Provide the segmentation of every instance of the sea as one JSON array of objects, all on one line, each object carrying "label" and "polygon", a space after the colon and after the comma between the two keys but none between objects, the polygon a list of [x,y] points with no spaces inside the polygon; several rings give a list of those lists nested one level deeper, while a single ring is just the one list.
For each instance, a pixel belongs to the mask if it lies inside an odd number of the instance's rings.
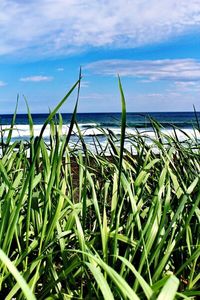
[{"label": "sea", "polygon": [[[187,139],[187,136],[193,137],[195,136],[199,138],[199,131],[194,128],[198,128],[198,121],[200,124],[200,112],[146,112],[144,113],[128,112],[126,116],[126,132],[129,134],[138,134],[138,132],[145,134],[150,137],[154,136],[154,133],[150,119],[156,120],[161,124],[163,132],[169,135],[174,135],[174,128],[176,128],[176,133],[180,141]],[[102,133],[102,129],[106,132],[113,132],[116,136],[120,136],[121,117],[121,113],[78,113],[76,117],[78,123],[86,144],[92,149],[94,149],[94,137],[98,137],[99,143],[104,146],[106,145],[106,141],[105,134]],[[30,135],[27,114],[17,114],[14,129],[12,135],[12,141],[19,140],[29,141]],[[43,124],[49,114],[41,114],[32,114],[34,126],[34,135],[39,136]],[[11,123],[13,115],[9,114],[0,114],[0,120],[1,130],[5,139],[8,133],[8,129]],[[62,113],[63,122],[62,131],[63,135],[67,134],[72,116],[72,114],[66,113]],[[47,127],[43,134],[43,138],[48,142],[50,139],[50,126]],[[77,131],[74,127],[71,138],[71,142],[72,144],[77,142]],[[55,117],[58,121],[58,116]]]}]

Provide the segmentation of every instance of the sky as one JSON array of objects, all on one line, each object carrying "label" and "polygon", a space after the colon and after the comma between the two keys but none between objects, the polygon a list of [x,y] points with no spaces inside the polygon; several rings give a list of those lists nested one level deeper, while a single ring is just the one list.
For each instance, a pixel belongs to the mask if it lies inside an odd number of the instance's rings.
[{"label": "sky", "polygon": [[[200,112],[200,0],[91,0],[0,0],[0,114],[14,112],[17,96],[19,94],[19,102],[18,113],[26,113],[25,97],[32,113],[42,113],[47,112],[55,106],[65,95],[78,78],[80,65],[82,69],[82,80],[78,112],[119,112],[121,109],[117,75],[121,78],[127,105],[127,111],[134,112],[171,111],[193,111],[193,104]],[[76,98],[75,91],[62,108],[61,112],[72,112]]]}]

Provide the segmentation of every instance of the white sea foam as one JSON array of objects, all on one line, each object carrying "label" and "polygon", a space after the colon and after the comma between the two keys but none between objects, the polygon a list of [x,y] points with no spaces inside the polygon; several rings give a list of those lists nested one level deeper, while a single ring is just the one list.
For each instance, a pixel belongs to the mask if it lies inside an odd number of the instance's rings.
[{"label": "white sea foam", "polygon": [[83,128],[91,127],[95,127],[99,125],[96,123],[78,123],[79,127],[85,127]]},{"label": "white sea foam", "polygon": [[[104,154],[109,155],[110,153],[110,149],[107,145],[107,140],[105,136],[103,136],[103,130],[108,134],[111,130],[118,138],[115,145],[120,146],[120,138],[121,128],[113,128],[111,127],[106,129],[98,128],[95,123],[89,123],[88,129],[85,123],[79,125],[80,129],[83,136],[88,147],[92,152],[96,152],[96,147],[100,153],[102,148],[104,150]],[[137,130],[130,127],[126,129],[127,137],[125,140],[125,148],[135,154],[138,152],[134,146],[134,139],[130,137],[136,137],[139,133],[145,140],[147,144],[152,146],[153,151],[156,153],[158,152],[153,142],[156,137],[155,132],[151,129],[144,128],[144,129],[141,128]],[[175,132],[180,142],[181,141],[187,141],[189,136],[190,141],[197,138],[200,141],[200,134],[198,130],[190,129],[179,130],[177,129],[174,133],[174,129],[162,129],[163,134],[168,136],[175,137]],[[30,130],[28,125],[19,124],[14,126],[12,133],[12,142],[16,139],[29,140],[30,136]],[[74,126],[73,134],[70,141],[72,148],[75,143],[77,145],[78,137],[77,139],[78,133],[76,127]],[[34,137],[39,136],[39,135],[43,126],[38,124],[34,126]],[[45,129],[43,136],[48,142],[50,135],[50,126],[48,125]],[[8,135],[10,126],[4,124],[1,129],[4,134],[5,139]],[[62,125],[62,134],[65,135],[69,132],[69,125]],[[98,146],[97,142],[94,146],[93,136],[97,136],[99,140],[101,147]],[[94,125],[94,128],[90,128]],[[27,157],[29,154],[27,151]],[[81,145],[79,145],[81,150]]]},{"label": "white sea foam", "polygon": [[[84,124],[79,124],[80,129],[83,136],[88,137],[104,135],[102,129],[107,133],[111,130],[116,136],[121,134],[121,128],[111,128],[113,127],[107,128],[98,128],[95,123],[90,123]],[[177,129],[175,131],[172,129],[166,129],[162,130],[163,133],[171,137],[175,137],[175,132],[179,140],[182,141],[186,140],[188,138],[195,138],[200,139],[200,135],[199,130],[189,129],[185,129],[181,130]],[[29,125],[18,124],[20,125],[15,125],[12,131],[12,137],[14,138],[29,139],[30,135]],[[142,128],[137,130],[133,128],[127,128],[126,131],[127,134],[136,136],[139,132],[143,136],[147,138],[156,138],[155,133],[152,129]],[[40,133],[43,126],[38,124],[33,126],[34,130],[34,135],[38,137]],[[10,126],[4,124],[1,129],[5,137],[7,138]],[[47,125],[43,134],[43,138],[49,138],[50,134],[50,125]],[[69,125],[62,125],[62,134],[65,135],[67,134],[69,129]],[[74,126],[72,135],[78,134],[76,127]],[[89,126],[89,128],[86,127]],[[94,126],[94,128],[91,127]]]}]

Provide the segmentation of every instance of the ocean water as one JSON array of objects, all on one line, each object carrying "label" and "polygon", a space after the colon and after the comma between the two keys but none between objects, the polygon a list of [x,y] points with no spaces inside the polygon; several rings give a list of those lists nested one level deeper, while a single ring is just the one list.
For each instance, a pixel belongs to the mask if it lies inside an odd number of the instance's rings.
[{"label": "ocean water", "polygon": [[[197,129],[195,132],[194,128],[197,127],[197,121],[194,112],[152,112],[150,113],[127,113],[127,133],[132,134],[137,134],[137,131],[144,133],[150,137],[154,136],[150,120],[152,118],[158,121],[163,127],[164,132],[170,135],[174,134],[173,126],[182,129],[176,131],[177,135],[181,141],[187,138],[185,134],[180,130],[184,130],[189,136],[193,137],[195,133],[199,139],[199,133]],[[108,132],[109,130],[115,133],[117,136],[120,135],[120,125],[121,113],[79,113],[77,116],[78,123],[81,131],[84,136],[85,142],[92,147],[94,142],[93,136],[97,136],[101,145],[106,145],[106,140],[100,128]],[[29,131],[28,118],[26,114],[18,114],[16,118],[16,124],[13,131],[12,140],[29,140]],[[34,132],[35,136],[39,135],[42,125],[49,114],[32,114],[34,125]],[[8,133],[7,129],[11,123],[12,115],[8,115],[0,115],[0,122],[5,138]],[[72,115],[70,114],[62,113],[63,123],[62,134],[67,134]],[[48,125],[43,135],[43,136],[47,142],[49,141],[50,129]],[[70,141],[75,144],[77,140],[77,133],[75,129]],[[198,119],[200,120],[200,112],[197,112]]]}]

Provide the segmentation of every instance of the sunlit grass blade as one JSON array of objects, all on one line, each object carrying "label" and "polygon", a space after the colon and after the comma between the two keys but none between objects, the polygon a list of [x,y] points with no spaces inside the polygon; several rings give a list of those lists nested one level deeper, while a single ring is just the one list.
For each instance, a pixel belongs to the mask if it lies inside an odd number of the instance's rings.
[{"label": "sunlit grass blade", "polygon": [[164,286],[159,294],[157,298],[157,300],[166,300],[166,296],[168,300],[174,300],[176,293],[178,289],[179,284],[179,280],[174,276],[173,275],[169,277],[169,278],[166,282]]},{"label": "sunlit grass blade", "polygon": [[119,165],[119,177],[118,188],[118,192],[119,194],[120,184],[120,180],[122,169],[123,154],[124,150],[125,137],[126,123],[126,104],[124,94],[122,87],[121,81],[119,77],[118,76],[118,81],[121,98],[121,105],[122,109],[121,118],[121,129],[120,144],[120,148]]},{"label": "sunlit grass blade", "polygon": [[10,260],[2,250],[0,248],[0,259],[5,265],[11,273],[15,278],[15,279],[18,283],[22,290],[27,300],[36,300],[36,298],[32,292],[24,279],[16,268]]}]

